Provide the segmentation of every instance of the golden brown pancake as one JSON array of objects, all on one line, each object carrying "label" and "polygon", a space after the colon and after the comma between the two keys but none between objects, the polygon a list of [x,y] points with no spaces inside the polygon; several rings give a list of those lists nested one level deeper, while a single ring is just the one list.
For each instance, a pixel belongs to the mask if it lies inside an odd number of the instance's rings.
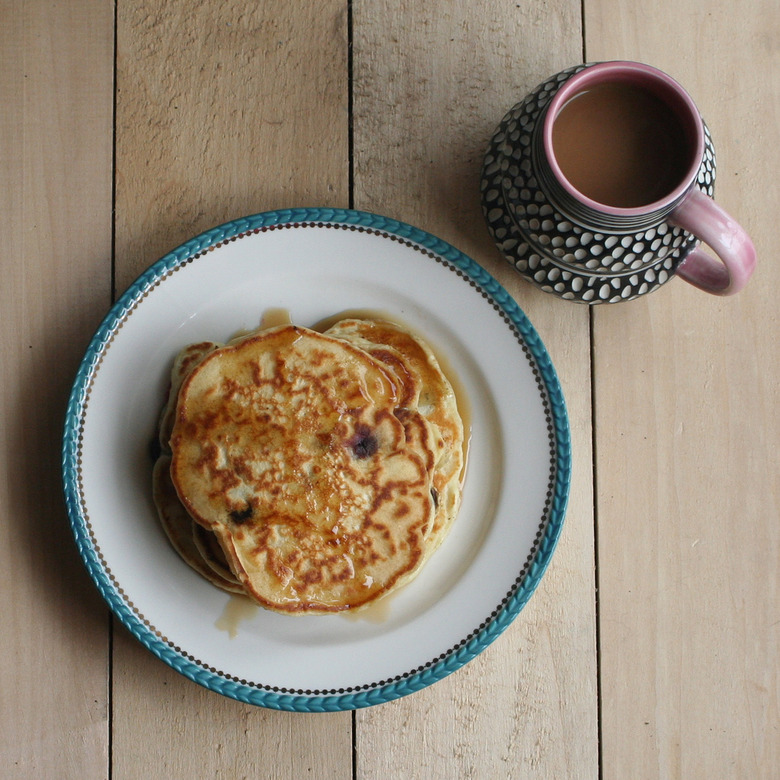
[{"label": "golden brown pancake", "polygon": [[153,495],[161,525],[172,545],[181,558],[203,577],[227,592],[239,594],[244,592],[242,587],[229,570],[222,575],[206,562],[196,546],[194,536],[193,521],[180,502],[170,478],[170,456],[164,454],[156,461],[153,472]]},{"label": "golden brown pancake", "polygon": [[437,508],[433,530],[434,538],[429,541],[430,553],[439,545],[448,532],[460,506],[461,486],[465,462],[463,422],[458,409],[456,396],[451,384],[429,346],[409,331],[392,322],[380,319],[349,318],[340,321],[324,332],[329,335],[354,343],[387,365],[405,390],[399,404],[404,408],[417,410],[433,428],[436,457],[433,476],[434,497]]},{"label": "golden brown pancake", "polygon": [[181,385],[185,378],[202,359],[221,345],[208,341],[189,345],[180,351],[175,360],[171,372],[167,400],[164,406],[159,423],[159,443],[163,452],[169,452],[169,441],[173,426],[177,398]]},{"label": "golden brown pancake", "polygon": [[414,577],[445,536],[458,509],[464,463],[463,427],[451,385],[425,342],[393,323],[352,317],[338,322],[324,333],[290,325],[261,328],[221,346],[207,341],[181,351],[172,370],[170,397],[160,421],[161,456],[155,468],[155,498],[162,523],[175,549],[194,569],[228,592],[244,592],[267,609],[290,614],[320,614],[358,609],[396,589]]},{"label": "golden brown pancake", "polygon": [[181,503],[170,479],[170,458],[169,439],[172,431],[178,393],[184,379],[205,356],[219,347],[217,343],[206,341],[189,345],[178,353],[171,371],[167,401],[163,408],[158,426],[159,442],[161,453],[155,465],[153,476],[154,498],[162,528],[179,554],[191,567],[218,587],[231,593],[243,593],[243,588],[229,567],[216,537],[196,524]]},{"label": "golden brown pancake", "polygon": [[[192,521],[192,535],[195,547],[201,559],[211,570],[217,574],[220,580],[230,583],[230,592],[244,593],[243,587],[231,569],[223,549],[216,535],[211,531]],[[182,505],[182,510],[185,511]]]},{"label": "golden brown pancake", "polygon": [[190,372],[179,391],[176,419],[170,442],[173,455],[171,477],[183,505],[197,522],[216,534],[238,579],[253,598],[271,610],[296,613],[327,613],[360,607],[405,582],[425,560],[425,538],[431,531],[434,514],[431,428],[414,409],[397,416],[399,389],[382,363],[354,345],[304,328],[285,326],[260,332],[211,353]]}]

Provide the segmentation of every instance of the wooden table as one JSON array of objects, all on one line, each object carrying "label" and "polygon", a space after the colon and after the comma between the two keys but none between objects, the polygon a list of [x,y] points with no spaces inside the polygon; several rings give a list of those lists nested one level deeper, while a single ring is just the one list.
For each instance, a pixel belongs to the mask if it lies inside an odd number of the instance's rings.
[{"label": "wooden table", "polygon": [[[780,771],[780,462],[777,260],[780,88],[780,12],[775,2],[552,0],[385,0],[264,0],[153,0],[134,2],[20,0],[0,3],[0,202],[2,206],[0,584],[3,629],[0,639],[0,775],[11,778],[650,778],[777,778]],[[89,338],[116,295],[157,258],[194,234],[237,216],[288,206],[355,207],[410,222],[451,242],[496,275],[524,309],[547,345],[563,385],[571,420],[575,465],[565,529],[547,576],[512,627],[468,666],[421,692],[371,709],[324,715],[282,713],[240,704],[188,682],[152,656],[109,616],[75,551],[61,497],[59,451],[66,396]],[[479,209],[478,174],[487,139],[504,112],[542,79],[576,62],[622,58],[651,62],[685,83],[712,129],[718,152],[718,198],[752,233],[760,259],[749,289],[732,298],[709,297],[677,279],[636,302],[591,308],[557,300],[524,281],[502,260],[487,234]]]}]

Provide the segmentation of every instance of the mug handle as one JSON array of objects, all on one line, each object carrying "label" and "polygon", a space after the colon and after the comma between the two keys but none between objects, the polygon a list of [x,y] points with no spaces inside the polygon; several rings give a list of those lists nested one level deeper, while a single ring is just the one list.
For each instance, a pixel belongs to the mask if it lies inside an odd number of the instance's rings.
[{"label": "mug handle", "polygon": [[717,295],[730,295],[738,292],[745,286],[756,265],[756,252],[751,239],[740,225],[710,197],[695,187],[680,205],[675,208],[669,218],[669,222],[691,233],[712,248],[721,262],[699,247],[694,248],[677,268],[675,273],[686,281],[703,290]]}]

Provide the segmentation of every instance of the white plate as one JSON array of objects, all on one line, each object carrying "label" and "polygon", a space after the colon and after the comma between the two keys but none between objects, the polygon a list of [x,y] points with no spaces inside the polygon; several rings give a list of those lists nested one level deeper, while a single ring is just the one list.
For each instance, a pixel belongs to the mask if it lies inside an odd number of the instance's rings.
[{"label": "white plate", "polygon": [[[112,308],[87,349],[72,391],[65,427],[63,464],[66,498],[72,527],[85,564],[111,609],[144,645],[182,674],[227,696],[272,708],[305,711],[353,709],[393,699],[431,684],[463,665],[493,641],[520,612],[547,566],[561,529],[568,493],[571,451],[565,406],[554,370],[538,335],[511,298],[480,266],[446,243],[408,225],[363,212],[320,209],[264,213],[227,224],[199,236],[162,259],[141,276]],[[470,408],[472,434],[462,508],[449,536],[413,583],[361,616],[283,616],[256,608],[238,616],[235,601],[199,577],[172,550],[158,524],[151,496],[151,460],[149,452],[173,357],[186,344],[202,340],[226,340],[239,331],[257,327],[265,310],[286,308],[296,324],[308,326],[343,310],[379,310],[423,334],[451,369]]]}]

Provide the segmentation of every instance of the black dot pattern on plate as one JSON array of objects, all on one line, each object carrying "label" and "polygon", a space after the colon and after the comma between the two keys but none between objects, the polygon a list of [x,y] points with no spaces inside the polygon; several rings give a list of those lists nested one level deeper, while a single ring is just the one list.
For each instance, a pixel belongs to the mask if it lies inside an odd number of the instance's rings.
[{"label": "black dot pattern on plate", "polygon": [[[562,213],[549,199],[538,180],[533,163],[533,135],[545,108],[563,83],[586,66],[581,65],[561,72],[542,84],[507,113],[494,134],[484,160],[481,183],[482,209],[490,232],[502,254],[521,274],[543,290],[567,299],[593,304],[629,300],[655,289],[669,279],[676,268],[699,242],[693,235],[664,221],[632,233],[592,230]],[[705,151],[695,184],[706,194],[713,196],[716,168],[715,154],[709,129],[705,126]]]}]

